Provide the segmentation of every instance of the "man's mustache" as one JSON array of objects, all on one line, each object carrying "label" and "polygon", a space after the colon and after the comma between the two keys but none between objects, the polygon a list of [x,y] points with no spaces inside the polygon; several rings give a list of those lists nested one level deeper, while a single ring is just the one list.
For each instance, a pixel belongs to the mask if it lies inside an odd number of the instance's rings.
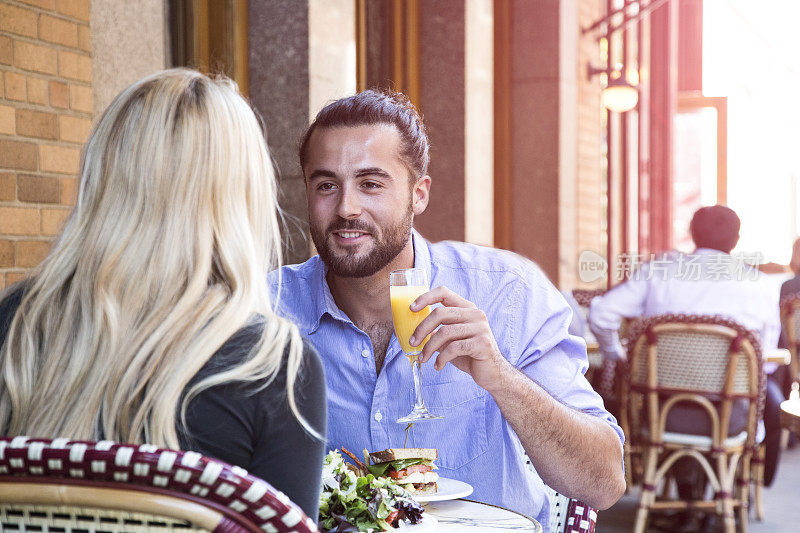
[{"label": "man's mustache", "polygon": [[357,220],[344,220],[335,222],[328,226],[327,233],[331,233],[337,231],[360,231],[368,233],[373,233],[373,228],[365,222]]}]

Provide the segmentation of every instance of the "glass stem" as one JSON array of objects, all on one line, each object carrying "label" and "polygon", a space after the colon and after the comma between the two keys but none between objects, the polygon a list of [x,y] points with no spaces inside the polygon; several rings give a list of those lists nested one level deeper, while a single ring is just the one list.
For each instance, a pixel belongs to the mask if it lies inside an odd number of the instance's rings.
[{"label": "glass stem", "polygon": [[412,364],[412,369],[415,398],[415,404],[414,411],[422,411],[426,410],[424,403],[421,386],[420,377],[420,366],[419,355]]}]

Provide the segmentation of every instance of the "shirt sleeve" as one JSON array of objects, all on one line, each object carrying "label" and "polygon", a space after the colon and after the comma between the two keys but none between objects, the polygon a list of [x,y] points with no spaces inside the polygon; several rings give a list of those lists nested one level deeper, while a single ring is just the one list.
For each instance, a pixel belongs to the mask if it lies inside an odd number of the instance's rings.
[{"label": "shirt sleeve", "polygon": [[591,302],[588,318],[590,328],[597,339],[600,350],[604,357],[614,360],[625,358],[625,353],[619,339],[619,330],[623,318],[644,315],[644,307],[648,289],[647,284],[643,276],[639,275],[617,286],[603,295],[595,297]]},{"label": "shirt sleeve", "polygon": [[574,409],[602,419],[617,433],[621,443],[625,440],[624,435],[615,418],[605,409],[602,398],[594,391],[584,375],[588,367],[585,342],[581,338],[570,335],[568,329],[571,318],[571,309],[565,300],[538,269],[525,280],[517,284],[514,305],[509,307],[509,312],[520,321],[515,334],[519,341],[515,357],[511,362],[558,401]]},{"label": "shirt sleeve", "polygon": [[764,315],[764,325],[761,333],[762,349],[767,350],[775,349],[777,347],[781,331],[780,314],[780,297],[779,292],[773,289],[766,292]]}]

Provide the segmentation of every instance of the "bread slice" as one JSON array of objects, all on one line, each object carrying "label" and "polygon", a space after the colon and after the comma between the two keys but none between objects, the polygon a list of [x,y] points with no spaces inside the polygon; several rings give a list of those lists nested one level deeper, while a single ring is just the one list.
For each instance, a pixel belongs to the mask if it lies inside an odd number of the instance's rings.
[{"label": "bread slice", "polygon": [[438,453],[436,449],[414,448],[400,448],[398,449],[389,449],[371,453],[370,458],[375,463],[379,463],[407,459],[423,459],[432,461],[437,459]]}]

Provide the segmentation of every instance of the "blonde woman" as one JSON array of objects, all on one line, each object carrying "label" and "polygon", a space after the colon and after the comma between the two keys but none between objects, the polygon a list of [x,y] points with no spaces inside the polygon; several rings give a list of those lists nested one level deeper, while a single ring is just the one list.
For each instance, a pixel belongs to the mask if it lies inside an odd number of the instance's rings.
[{"label": "blonde woman", "polygon": [[118,96],[101,117],[85,148],[77,204],[49,255],[28,280],[0,294],[0,430],[2,434],[151,443],[170,448],[190,449],[236,464],[271,482],[316,518],[326,418],[325,380],[318,355],[302,340],[295,325],[274,315],[265,274],[280,264],[280,238],[276,210],[276,184],[266,144],[254,113],[229,79],[212,79],[189,69],[161,71],[134,84]]}]

